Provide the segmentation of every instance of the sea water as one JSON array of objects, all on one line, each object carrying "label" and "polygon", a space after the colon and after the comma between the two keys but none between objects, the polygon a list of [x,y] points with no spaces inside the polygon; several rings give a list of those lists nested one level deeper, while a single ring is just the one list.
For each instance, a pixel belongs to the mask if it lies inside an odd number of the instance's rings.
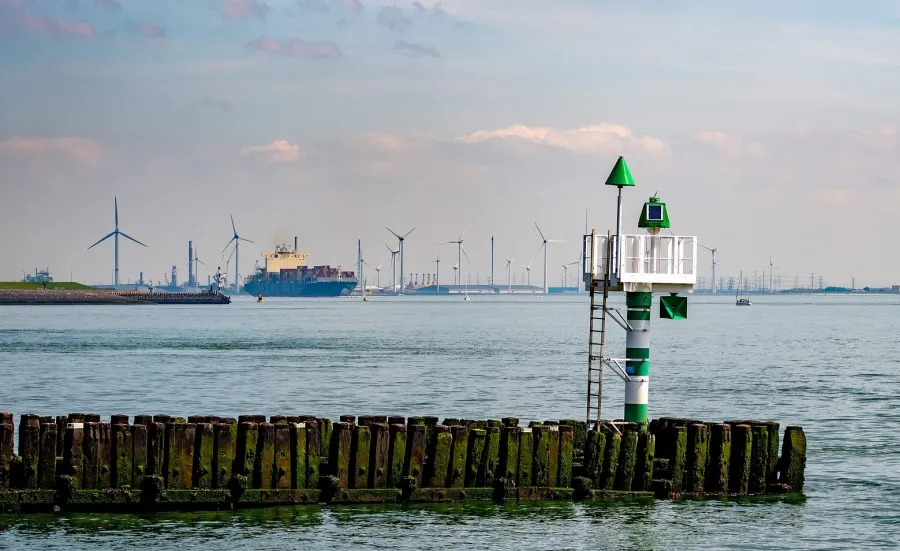
[{"label": "sea water", "polygon": [[[212,513],[0,515],[0,549],[407,549],[881,549],[895,547],[900,529],[900,439],[895,424],[900,416],[900,296],[758,296],[750,308],[736,308],[732,296],[691,296],[687,321],[651,321],[650,416],[677,416],[716,420],[754,418],[804,426],[809,444],[805,498],[591,503],[476,503],[403,506],[304,506]],[[423,415],[472,418],[520,417],[522,421],[585,417],[589,302],[586,295],[501,297],[386,297],[323,299],[236,298],[230,306],[41,306],[0,308],[0,411],[57,415],[71,412],[192,415],[297,414],[336,417],[342,414]],[[613,373],[604,376],[604,418],[622,416],[624,386]],[[624,332],[609,322],[609,355],[624,355]]]}]

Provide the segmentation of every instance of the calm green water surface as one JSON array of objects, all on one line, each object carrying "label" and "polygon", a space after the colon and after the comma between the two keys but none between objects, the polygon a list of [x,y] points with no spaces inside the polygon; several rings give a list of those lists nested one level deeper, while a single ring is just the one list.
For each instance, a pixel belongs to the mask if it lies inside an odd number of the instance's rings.
[{"label": "calm green water surface", "polygon": [[[709,419],[762,418],[805,427],[809,442],[806,499],[684,502],[473,504],[362,507],[297,507],[251,511],[141,515],[78,515],[0,516],[0,549],[498,549],[882,549],[896,547],[900,529],[900,446],[895,427],[900,413],[898,362],[900,355],[900,297],[755,297],[752,308],[735,308],[732,297],[691,297],[689,321],[652,320],[651,416],[674,415]],[[584,418],[587,318],[586,296],[458,299],[374,298],[368,303],[350,299],[297,300],[240,298],[228,307],[5,307],[0,310],[0,411],[54,415],[70,412],[235,415],[246,413],[340,415],[346,413],[481,418],[513,415],[524,419]],[[622,416],[623,383],[607,375],[605,405],[609,416]],[[611,349],[624,351],[624,332],[610,331]]]}]

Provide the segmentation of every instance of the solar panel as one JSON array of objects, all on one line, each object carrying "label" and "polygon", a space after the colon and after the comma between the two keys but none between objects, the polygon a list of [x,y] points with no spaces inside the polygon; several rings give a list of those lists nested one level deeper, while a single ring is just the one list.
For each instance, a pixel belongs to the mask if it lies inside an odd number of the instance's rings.
[{"label": "solar panel", "polygon": [[661,205],[647,205],[647,220],[660,221],[663,219],[663,209]]}]

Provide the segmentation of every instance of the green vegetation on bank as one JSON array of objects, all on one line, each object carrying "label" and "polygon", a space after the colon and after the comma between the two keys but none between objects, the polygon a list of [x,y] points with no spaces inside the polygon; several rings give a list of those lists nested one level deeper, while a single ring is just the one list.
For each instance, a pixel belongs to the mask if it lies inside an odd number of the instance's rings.
[{"label": "green vegetation on bank", "polygon": [[[46,289],[57,290],[93,290],[93,288],[79,283],[71,282],[52,282],[46,284]],[[0,282],[0,289],[25,290],[41,289],[43,284],[35,282]]]}]

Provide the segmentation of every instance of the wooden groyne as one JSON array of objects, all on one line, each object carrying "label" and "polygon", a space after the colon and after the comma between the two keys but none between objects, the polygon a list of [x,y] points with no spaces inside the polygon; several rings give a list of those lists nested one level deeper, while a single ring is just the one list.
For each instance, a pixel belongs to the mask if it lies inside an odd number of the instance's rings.
[{"label": "wooden groyne", "polygon": [[531,422],[525,427],[515,418],[479,421],[430,417],[342,416],[338,422],[313,416],[245,415],[237,419],[200,416],[185,419],[163,415],[115,415],[103,423],[99,415],[75,413],[56,417],[22,414],[18,424],[18,453],[14,453],[16,428],[12,414],[0,412],[0,511],[95,510],[207,509],[291,504],[429,502],[472,500],[528,500],[715,497],[803,492],[806,439],[801,427],[788,426],[781,438],[778,423],[753,421],[703,422],[686,419],[662,418],[647,424],[605,424],[593,430],[574,420]]},{"label": "wooden groyne", "polygon": [[87,305],[110,304],[230,304],[230,297],[218,292],[181,293],[102,290],[21,289],[0,289],[0,305]]}]

